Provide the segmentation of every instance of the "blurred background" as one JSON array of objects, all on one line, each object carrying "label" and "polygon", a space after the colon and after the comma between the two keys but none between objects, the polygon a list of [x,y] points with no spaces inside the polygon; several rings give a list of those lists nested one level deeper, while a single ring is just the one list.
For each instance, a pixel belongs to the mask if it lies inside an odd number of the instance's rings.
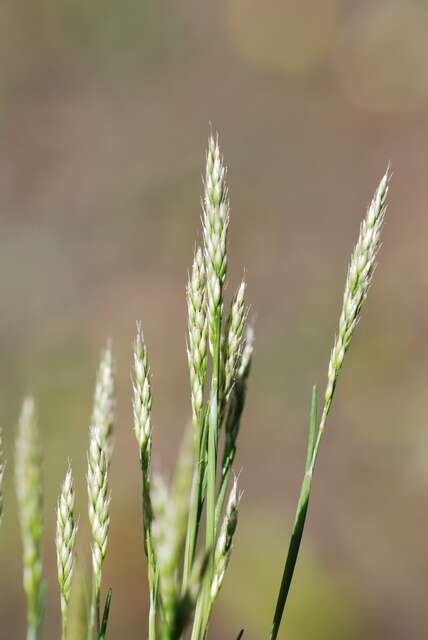
[{"label": "blurred background", "polygon": [[221,0],[211,3],[188,0],[38,0],[2,0],[0,27],[0,419],[7,445],[6,511],[0,536],[0,637],[23,639],[25,626],[19,538],[13,483],[13,443],[21,399],[29,392],[36,396],[45,453],[45,520],[44,565],[49,587],[44,639],[58,638],[59,613],[54,544],[55,501],[69,457],[78,480],[79,560],[84,567],[89,563],[85,476],[87,437],[96,367],[107,338],[112,336],[118,375],[119,411],[112,476],[112,525],[103,583],[113,587],[110,638],[144,637],[147,619],[146,567],[140,537],[140,479],[131,421],[129,368],[136,319],[143,321],[153,372],[155,466],[170,475],[180,436],[191,414],[185,350],[185,284],[195,242],[200,240],[201,177],[210,122],[218,132],[229,171],[231,202],[229,296],[245,270],[252,311],[256,317],[256,351],[237,464],[244,493],[234,553],[211,628],[212,638],[233,638],[243,626],[247,640],[267,637],[303,469],[311,384],[324,387],[329,354],[338,319],[347,262],[369,199],[389,161],[394,173],[379,269],[343,372],[320,457],[303,547],[282,630],[290,640],[406,639],[427,636],[428,554],[428,425],[426,415],[428,372],[428,296],[426,199],[428,136],[428,4],[417,0]]}]

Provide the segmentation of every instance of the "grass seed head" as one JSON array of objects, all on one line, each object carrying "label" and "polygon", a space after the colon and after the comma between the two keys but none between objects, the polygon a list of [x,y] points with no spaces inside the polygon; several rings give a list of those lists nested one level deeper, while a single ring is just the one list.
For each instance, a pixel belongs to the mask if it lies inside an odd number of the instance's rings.
[{"label": "grass seed head", "polygon": [[225,399],[228,399],[238,371],[244,344],[244,330],[246,318],[245,297],[246,284],[243,280],[233,298],[231,309],[227,323],[226,335],[224,349],[224,360],[225,374],[224,389]]},{"label": "grass seed head", "polygon": [[92,538],[92,559],[94,579],[98,589],[101,582],[101,572],[102,566],[106,553],[110,520],[109,513],[110,495],[108,487],[108,465],[106,455],[102,445],[100,436],[96,428],[92,428],[90,434],[90,443],[88,457],[88,467],[87,482],[89,503],[88,507]]},{"label": "grass seed head", "polygon": [[111,342],[109,341],[102,355],[97,376],[92,417],[92,427],[98,429],[102,445],[105,451],[108,462],[110,462],[113,448],[113,435],[116,407],[116,398],[115,379],[114,364],[113,360]]},{"label": "grass seed head", "polygon": [[190,373],[192,405],[194,422],[196,423],[203,406],[203,396],[207,362],[207,326],[205,269],[202,251],[199,247],[195,253],[192,269],[192,273],[187,286],[188,328],[188,358]]},{"label": "grass seed head", "polygon": [[205,181],[205,191],[203,205],[203,227],[207,276],[208,313],[209,317],[209,341],[211,353],[213,353],[215,336],[217,331],[216,324],[216,319],[222,308],[222,293],[227,271],[227,238],[229,222],[229,205],[227,188],[225,183],[226,169],[223,164],[217,139],[210,135],[208,146]]},{"label": "grass seed head", "polygon": [[69,465],[62,487],[57,506],[57,518],[56,541],[57,563],[61,603],[61,612],[64,623],[66,617],[70,594],[74,560],[74,550],[77,528],[74,515],[74,504],[75,500],[73,479],[71,467]]},{"label": "grass seed head", "polygon": [[325,394],[325,413],[328,413],[331,403],[338,375],[342,366],[345,353],[349,347],[354,330],[359,320],[362,306],[371,283],[376,263],[376,258],[380,245],[380,234],[386,211],[386,203],[389,185],[389,169],[380,182],[380,183],[369,206],[366,217],[361,225],[359,237],[350,260],[345,287],[342,310],[339,322],[339,328],[330,357],[327,386]]},{"label": "grass seed head", "polygon": [[133,406],[134,428],[135,433],[138,443],[141,457],[144,457],[150,451],[151,445],[151,416],[152,398],[150,380],[150,370],[142,328],[140,322],[137,325],[137,333],[134,344],[134,351],[133,356],[134,360],[133,381]]}]

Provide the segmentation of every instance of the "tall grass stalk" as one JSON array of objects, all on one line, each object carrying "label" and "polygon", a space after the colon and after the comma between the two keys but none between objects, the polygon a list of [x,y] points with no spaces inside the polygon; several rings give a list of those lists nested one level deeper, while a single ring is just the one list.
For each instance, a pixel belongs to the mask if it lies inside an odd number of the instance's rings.
[{"label": "tall grass stalk", "polygon": [[350,345],[353,333],[359,321],[362,307],[368,292],[376,265],[376,257],[380,247],[380,235],[386,211],[386,202],[390,178],[388,170],[380,182],[368,209],[367,214],[361,225],[359,237],[351,257],[346,280],[338,332],[335,338],[328,367],[327,386],[325,391],[323,408],[320,421],[317,428],[317,392],[315,386],[312,395],[306,466],[287,555],[271,630],[271,640],[275,640],[277,636],[293,576],[305,524],[311,489],[312,478],[321,440],[331,406],[337,382],[346,352]]},{"label": "tall grass stalk", "polygon": [[134,344],[133,357],[134,362],[133,371],[133,406],[134,428],[139,450],[139,457],[142,476],[142,503],[144,547],[148,564],[148,575],[150,604],[149,617],[149,640],[156,640],[156,624],[158,577],[152,534],[152,523],[153,517],[151,493],[151,458],[152,430],[151,419],[152,397],[150,379],[150,370],[145,342],[141,323],[137,323],[137,332]]},{"label": "tall grass stalk", "polygon": [[[229,205],[225,166],[222,159],[217,138],[210,136],[208,146],[205,172],[202,223],[203,249],[196,248],[187,289],[188,324],[187,341],[193,429],[193,456],[185,445],[172,488],[168,488],[161,479],[151,480],[151,394],[149,365],[142,330],[139,325],[134,348],[134,428],[137,439],[143,479],[143,524],[145,548],[148,559],[148,574],[150,599],[149,638],[178,638],[193,620],[191,635],[194,640],[200,640],[206,636],[211,609],[223,580],[232,545],[232,536],[236,526],[238,502],[236,480],[224,514],[223,503],[228,491],[240,422],[244,404],[252,350],[252,333],[246,331],[247,310],[245,300],[246,284],[241,283],[232,301],[228,319],[224,317],[224,299],[227,269],[227,239],[229,223]],[[224,438],[224,450],[220,465],[218,458],[219,441]],[[201,526],[204,512],[206,520],[204,541]],[[223,516],[223,526],[218,525]]]}]

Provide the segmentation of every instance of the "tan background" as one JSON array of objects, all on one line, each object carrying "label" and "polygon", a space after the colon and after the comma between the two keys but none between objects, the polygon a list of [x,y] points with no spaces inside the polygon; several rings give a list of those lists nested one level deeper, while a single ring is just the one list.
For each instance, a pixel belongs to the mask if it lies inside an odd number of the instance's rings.
[{"label": "tan background", "polygon": [[45,450],[46,516],[44,563],[50,586],[44,638],[58,638],[59,619],[53,539],[55,501],[68,456],[74,461],[80,514],[79,557],[85,565],[89,558],[84,475],[88,425],[97,358],[108,336],[113,337],[119,380],[119,420],[112,476],[112,525],[104,583],[114,586],[110,638],[143,638],[147,622],[145,568],[139,530],[139,472],[131,426],[129,366],[135,319],[143,319],[153,372],[154,408],[154,457],[167,474],[190,411],[185,352],[185,279],[199,231],[201,180],[209,122],[219,133],[229,172],[232,205],[230,239],[230,291],[245,268],[251,305],[256,316],[257,346],[237,465],[245,491],[234,555],[212,626],[212,638],[233,638],[244,625],[248,640],[267,636],[302,471],[310,389],[314,382],[324,386],[329,351],[336,328],[347,261],[373,188],[390,160],[394,174],[379,270],[343,372],[319,463],[307,529],[282,636],[291,640],[400,639],[427,637],[428,557],[428,424],[425,411],[428,376],[427,168],[428,136],[427,7],[424,2],[395,0],[221,0],[214,2],[152,0],[3,0],[0,23],[0,416],[8,450],[6,512],[0,536],[0,638],[24,638],[24,607],[11,460],[15,426],[22,396],[30,391],[36,395]]}]

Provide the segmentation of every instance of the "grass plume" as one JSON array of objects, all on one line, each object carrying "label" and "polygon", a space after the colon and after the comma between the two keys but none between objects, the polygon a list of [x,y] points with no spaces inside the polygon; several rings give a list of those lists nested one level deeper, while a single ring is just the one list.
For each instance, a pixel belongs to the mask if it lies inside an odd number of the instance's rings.
[{"label": "grass plume", "polygon": [[102,566],[106,553],[110,520],[109,512],[110,498],[108,483],[108,463],[107,458],[98,429],[92,427],[90,433],[90,440],[88,458],[87,486],[88,490],[88,508],[92,542],[92,582],[91,617],[91,628],[97,635],[100,627],[100,598],[102,571]]},{"label": "grass plume", "polygon": [[98,430],[100,440],[109,463],[113,450],[113,438],[116,404],[115,375],[111,341],[109,340],[105,349],[102,354],[96,380],[92,418],[91,425]]},{"label": "grass plume", "polygon": [[380,235],[386,211],[386,202],[389,185],[389,170],[387,170],[376,190],[360,229],[359,238],[352,254],[346,280],[338,333],[335,338],[328,368],[327,384],[321,418],[317,427],[317,393],[315,387],[312,394],[306,466],[287,555],[272,624],[271,640],[276,640],[293,576],[305,524],[311,489],[312,478],[321,440],[333,398],[336,385],[346,352],[349,348],[353,333],[360,317],[362,307],[371,283],[376,263],[376,258],[380,245]]},{"label": "grass plume", "polygon": [[66,638],[68,608],[69,602],[74,565],[74,551],[77,528],[74,513],[74,485],[71,467],[69,464],[65,479],[63,483],[58,501],[57,509],[56,549],[57,555],[58,583],[59,581],[62,627],[62,640]]}]

